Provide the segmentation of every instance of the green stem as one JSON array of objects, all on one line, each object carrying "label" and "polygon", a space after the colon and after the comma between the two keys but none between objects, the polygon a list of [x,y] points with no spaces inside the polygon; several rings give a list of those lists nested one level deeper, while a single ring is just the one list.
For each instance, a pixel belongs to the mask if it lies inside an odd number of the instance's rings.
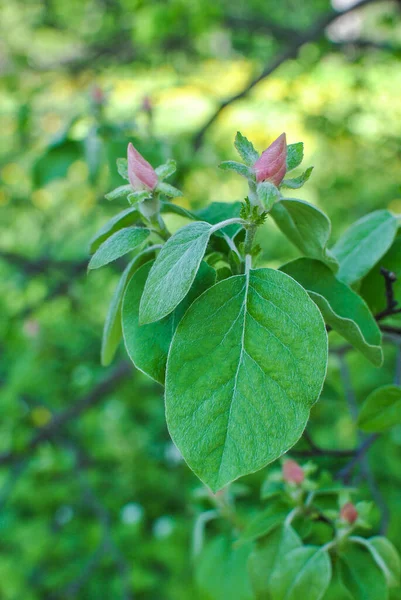
[{"label": "green stem", "polygon": [[250,224],[246,226],[246,233],[244,246],[244,250],[245,254],[251,254],[252,252],[252,247],[257,228],[257,224],[251,223]]}]

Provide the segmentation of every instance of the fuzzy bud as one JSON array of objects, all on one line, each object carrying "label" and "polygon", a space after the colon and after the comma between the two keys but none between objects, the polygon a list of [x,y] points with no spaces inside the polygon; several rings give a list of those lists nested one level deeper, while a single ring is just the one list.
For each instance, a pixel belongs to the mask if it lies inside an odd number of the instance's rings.
[{"label": "fuzzy bud", "polygon": [[129,143],[127,152],[128,166],[128,175],[131,186],[136,191],[147,189],[153,190],[156,186],[158,182],[158,178],[155,171],[148,161],[146,161],[143,157],[134,147],[131,142]]},{"label": "fuzzy bud", "polygon": [[283,133],[266,149],[255,163],[253,167],[256,175],[257,182],[268,181],[278,186],[284,178],[286,171],[287,146],[286,141],[286,134]]},{"label": "fuzzy bud", "polygon": [[358,517],[358,513],[353,503],[349,502],[348,502],[342,506],[340,513],[340,517],[351,525],[354,524]]},{"label": "fuzzy bud", "polygon": [[301,484],[304,480],[305,476],[303,468],[294,460],[286,460],[283,465],[282,471],[283,477],[285,481],[290,483]]}]

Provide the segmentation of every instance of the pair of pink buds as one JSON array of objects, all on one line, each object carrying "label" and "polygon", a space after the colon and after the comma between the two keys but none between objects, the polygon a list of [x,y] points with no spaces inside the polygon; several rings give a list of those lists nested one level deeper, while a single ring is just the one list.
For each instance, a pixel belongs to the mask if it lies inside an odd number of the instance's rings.
[{"label": "pair of pink buds", "polygon": [[[268,181],[278,186],[284,178],[286,171],[286,165],[287,151],[286,136],[284,132],[268,147],[256,161],[253,166],[257,182]],[[137,191],[145,189],[154,190],[158,182],[158,176],[153,168],[134,147],[130,142],[127,150],[128,168],[128,175],[130,183],[134,190]]]}]

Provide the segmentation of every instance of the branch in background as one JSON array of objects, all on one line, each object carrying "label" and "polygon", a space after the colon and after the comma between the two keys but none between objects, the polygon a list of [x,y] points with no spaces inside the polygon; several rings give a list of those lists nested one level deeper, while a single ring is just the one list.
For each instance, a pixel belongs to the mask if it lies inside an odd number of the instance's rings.
[{"label": "branch in background", "polygon": [[374,316],[378,322],[379,321],[389,316],[396,314],[401,313],[401,308],[397,308],[398,302],[395,298],[393,286],[397,279],[396,274],[388,270],[383,267],[380,268],[380,273],[384,278],[385,283],[386,299],[386,308],[382,311]]},{"label": "branch in background", "polygon": [[287,27],[272,21],[268,21],[257,18],[232,16],[227,15],[224,20],[227,25],[232,29],[237,30],[245,30],[252,34],[258,31],[273,35],[276,39],[292,40],[298,36],[300,32],[295,29]]},{"label": "branch in background", "polygon": [[194,138],[193,142],[193,146],[195,150],[199,149],[203,141],[204,136],[210,127],[217,119],[226,107],[244,97],[260,82],[269,76],[288,60],[296,57],[298,52],[303,45],[318,40],[323,34],[326,28],[338,18],[343,16],[374,2],[383,0],[360,0],[356,4],[341,12],[334,11],[330,11],[324,16],[318,20],[309,28],[304,32],[301,33],[278,56],[273,59],[271,63],[267,64],[259,76],[255,77],[242,91],[221,102],[216,110],[206,123],[199,131]]},{"label": "branch in background", "polygon": [[46,257],[40,258],[33,260],[18,254],[6,251],[0,251],[0,260],[3,260],[15,267],[27,275],[32,275],[39,274],[52,269],[57,269],[70,274],[78,274],[86,271],[88,261],[86,260],[79,261],[57,260]]},{"label": "branch in background", "polygon": [[130,363],[123,361],[116,366],[103,381],[101,381],[86,395],[79,399],[73,404],[64,410],[54,415],[47,425],[39,429],[29,442],[23,448],[18,451],[10,451],[0,454],[0,465],[5,465],[12,464],[30,456],[33,451],[44,441],[51,439],[72,421],[96,405],[106,396],[113,391],[118,384],[131,373],[131,368]]}]

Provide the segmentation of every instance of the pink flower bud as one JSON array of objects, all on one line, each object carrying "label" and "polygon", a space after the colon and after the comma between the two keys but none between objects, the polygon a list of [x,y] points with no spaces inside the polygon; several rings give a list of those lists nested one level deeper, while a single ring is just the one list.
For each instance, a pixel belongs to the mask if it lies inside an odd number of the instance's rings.
[{"label": "pink flower bud", "polygon": [[300,484],[304,481],[305,476],[304,472],[302,468],[296,461],[292,460],[286,460],[283,465],[282,471],[284,480],[291,483]]},{"label": "pink flower bud", "polygon": [[103,91],[100,86],[96,85],[94,85],[91,91],[93,101],[97,104],[103,104],[105,100],[105,95]]},{"label": "pink flower bud", "polygon": [[152,102],[150,96],[147,95],[143,98],[142,103],[142,110],[147,113],[151,113],[153,109]]},{"label": "pink flower bud", "polygon": [[342,519],[350,524],[354,524],[358,517],[358,513],[353,503],[349,502],[347,502],[347,503],[343,505],[340,512],[340,516]]},{"label": "pink flower bud", "polygon": [[153,190],[156,186],[158,182],[158,178],[155,171],[148,161],[146,161],[143,157],[134,147],[131,142],[130,144],[129,142],[127,155],[128,161],[128,175],[130,183],[134,190],[137,191],[147,189]]},{"label": "pink flower bud", "polygon": [[256,174],[256,182],[269,181],[275,185],[278,186],[284,178],[286,171],[286,161],[287,153],[286,134],[283,133],[266,149],[255,163],[253,168]]}]

